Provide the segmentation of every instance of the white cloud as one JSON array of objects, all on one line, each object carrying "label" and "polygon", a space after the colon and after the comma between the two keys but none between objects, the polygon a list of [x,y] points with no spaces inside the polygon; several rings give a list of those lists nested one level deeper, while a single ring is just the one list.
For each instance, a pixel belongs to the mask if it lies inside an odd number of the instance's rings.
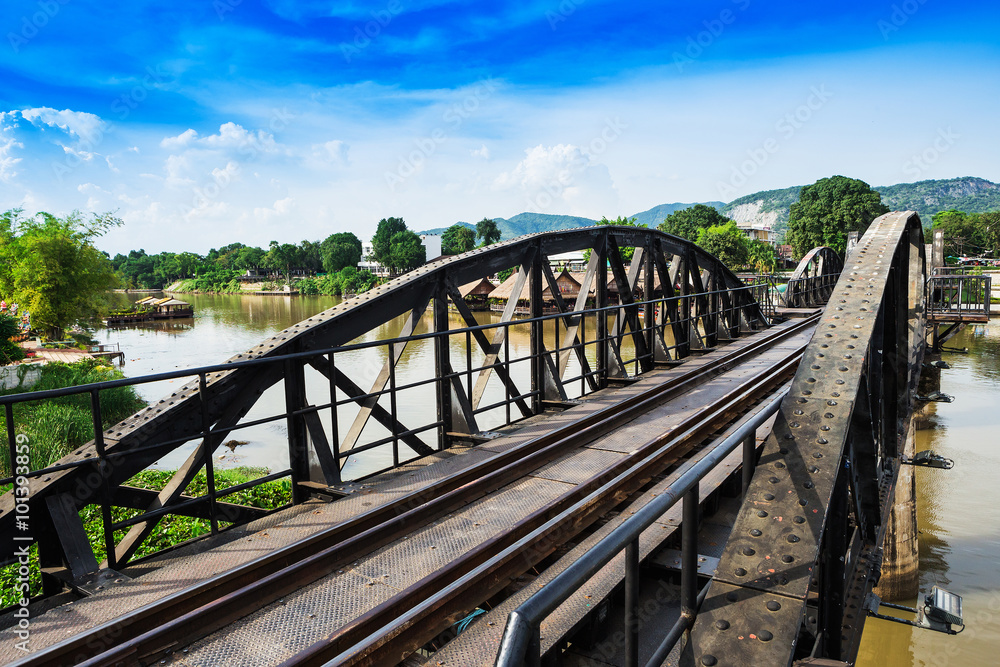
[{"label": "white cloud", "polygon": [[618,196],[607,167],[598,163],[580,146],[569,144],[560,144],[549,147],[539,145],[525,151],[525,157],[512,171],[501,173],[494,182],[494,188],[523,195],[529,211],[590,216],[601,215],[600,211],[616,210]]},{"label": "white cloud", "polygon": [[249,131],[234,122],[228,122],[221,125],[218,133],[202,137],[193,129],[189,129],[177,136],[164,138],[160,143],[161,147],[169,150],[188,149],[214,150],[232,153],[236,152],[245,159],[250,159],[260,154],[270,154],[287,153],[287,150],[276,142],[273,135],[262,130]]},{"label": "white cloud", "polygon": [[271,208],[262,207],[254,208],[253,213],[254,218],[263,223],[270,223],[283,218],[290,214],[297,205],[292,197],[287,197],[274,202]]},{"label": "white cloud", "polygon": [[37,127],[42,125],[59,129],[89,146],[93,146],[100,142],[110,127],[109,123],[98,116],[93,114],[65,109],[60,111],[49,107],[40,107],[21,110],[20,115]]},{"label": "white cloud", "polygon": [[22,159],[14,156],[14,148],[24,149],[23,143],[17,141],[11,136],[7,136],[7,126],[0,125],[0,181],[7,182],[11,182],[17,175],[16,166]]},{"label": "white cloud", "polygon": [[339,164],[347,164],[349,146],[343,140],[332,140],[321,144],[314,144],[312,147],[312,156],[323,162]]},{"label": "white cloud", "polygon": [[484,143],[479,149],[475,149],[469,152],[474,157],[480,157],[484,159],[489,160],[491,156],[491,153],[488,147]]}]

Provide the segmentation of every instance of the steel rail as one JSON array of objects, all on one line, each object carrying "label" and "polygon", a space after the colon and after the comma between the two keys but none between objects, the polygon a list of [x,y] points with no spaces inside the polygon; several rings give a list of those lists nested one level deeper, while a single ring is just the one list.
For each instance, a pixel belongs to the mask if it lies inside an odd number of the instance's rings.
[{"label": "steel rail", "polygon": [[[605,407],[561,429],[527,441],[510,450],[337,525],[287,547],[171,595],[92,629],[99,636],[115,636],[119,644],[109,650],[90,641],[90,635],[72,637],[15,664],[36,667],[92,660],[85,664],[113,664],[135,654],[135,644],[157,637],[158,649],[165,650],[181,639],[164,642],[163,637],[170,633],[186,641],[205,635],[260,606],[337,569],[340,564],[351,561],[505,485],[588,440],[598,438],[661,403],[683,393],[813,325],[814,319],[806,319],[711,361],[613,406]],[[195,613],[204,606],[219,611],[235,597],[250,605],[238,612],[218,613],[208,621]],[[290,568],[297,568],[298,583],[290,588],[279,584]],[[269,582],[263,591],[247,590],[256,582]]]},{"label": "steel rail", "polygon": [[795,371],[807,345],[802,345],[789,352],[784,359],[743,383],[673,429],[652,438],[618,464],[584,482],[549,505],[512,526],[510,530],[474,548],[446,568],[434,572],[351,623],[282,663],[280,667],[315,667],[321,665],[358,665],[385,667],[395,665],[426,642],[556,550],[671,465],[682,460],[694,447],[747,410],[748,404],[756,403],[786,384]]}]

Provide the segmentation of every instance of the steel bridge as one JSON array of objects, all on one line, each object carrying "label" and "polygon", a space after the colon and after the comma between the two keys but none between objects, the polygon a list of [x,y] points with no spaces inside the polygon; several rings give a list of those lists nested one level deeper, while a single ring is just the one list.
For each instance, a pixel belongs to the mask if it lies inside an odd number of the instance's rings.
[{"label": "steel bridge", "polygon": [[[496,631],[489,664],[516,665],[554,659],[570,639],[541,636],[547,618],[608,564],[622,560],[623,574],[604,593],[625,586],[625,664],[638,664],[641,538],[669,514],[678,533],[679,614],[647,664],[787,665],[808,657],[851,662],[864,626],[863,600],[879,576],[880,555],[924,348],[926,275],[921,224],[915,212],[890,213],[875,220],[845,265],[826,247],[809,252],[781,295],[770,280],[742,280],[701,249],[682,239],[645,229],[604,226],[520,237],[425,266],[287,329],[226,364],[30,395],[32,402],[71,393],[90,400],[94,440],[48,467],[32,467],[13,425],[25,396],[1,397],[11,469],[0,483],[17,487],[0,498],[0,531],[8,564],[29,544],[42,577],[32,612],[64,635],[65,621],[50,622],[65,605],[106,598],[160,561],[199,553],[201,541],[157,557],[139,551],[166,515],[201,518],[207,525],[205,544],[243,536],[241,525],[274,525],[271,517],[331,513],[329,522],[279,549],[107,617],[89,621],[97,635],[60,636],[22,661],[26,664],[150,664],[161,659],[184,661],[178,649],[327,576],[341,575],[366,554],[417,536],[415,531],[498,494],[572,455],[575,469],[606,461],[549,504],[530,509],[481,545],[458,551],[451,562],[347,620],[282,664],[395,664],[408,660],[481,605],[575,545],[588,545],[513,609],[501,645]],[[223,489],[216,483],[213,456],[228,437],[275,424],[287,431],[287,468]],[[738,511],[709,583],[699,588],[698,509],[735,472]],[[182,378],[188,384],[108,430],[101,424],[101,392],[118,386]],[[461,296],[461,286],[510,269],[514,288],[499,320],[480,324]],[[290,515],[233,501],[240,491],[275,480],[288,480]],[[547,257],[573,250],[591,251],[577,294],[565,295]],[[160,491],[137,488],[129,480],[173,451],[188,457]],[[85,533],[79,511],[99,507],[104,533],[100,560]],[[204,475],[206,493],[191,496],[192,480]],[[0,624],[17,631],[16,608]],[[412,408],[432,395],[435,411]],[[802,316],[780,325],[782,311]],[[637,498],[635,509],[608,520]]]}]

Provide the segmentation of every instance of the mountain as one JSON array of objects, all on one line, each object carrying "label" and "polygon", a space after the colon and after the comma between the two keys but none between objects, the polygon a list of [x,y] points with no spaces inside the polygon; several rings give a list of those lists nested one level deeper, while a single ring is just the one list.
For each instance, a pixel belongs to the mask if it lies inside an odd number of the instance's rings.
[{"label": "mountain", "polygon": [[[659,205],[641,213],[637,213],[632,216],[628,216],[629,219],[636,218],[636,222],[651,228],[655,228],[668,216],[674,212],[688,208],[693,207],[696,203],[673,203]],[[721,211],[725,204],[722,202],[714,201],[712,202],[699,202]]]},{"label": "mountain", "polygon": [[[925,226],[929,226],[934,213],[955,208],[969,213],[1000,210],[1000,185],[975,176],[942,180],[931,180],[872,188],[881,194],[883,202],[893,210],[913,210],[918,212]],[[757,192],[737,199],[727,204],[720,202],[704,202],[742,225],[767,226],[781,232],[787,228],[790,206],[797,202],[803,185],[786,188]],[[595,225],[598,221],[582,217],[533,213],[522,213],[509,219],[495,218],[504,240],[526,234]],[[660,205],[628,217],[635,217],[638,223],[654,228],[671,213],[695,205],[682,203]],[[446,228],[442,227],[419,233],[424,234],[442,234]],[[461,222],[457,223],[474,229],[476,224]]]},{"label": "mountain", "polygon": [[1000,185],[974,176],[953,179],[920,181],[915,183],[876,187],[882,196],[882,201],[894,210],[913,210],[919,213],[924,226],[929,226],[933,214],[945,210],[956,209],[969,213],[978,213],[996,210],[1000,210]]},{"label": "mountain", "polygon": [[790,205],[798,201],[802,185],[783,189],[764,191],[742,197],[731,202],[720,209],[721,213],[742,225],[764,226],[773,228],[780,232],[787,227]]},{"label": "mountain", "polygon": [[[925,226],[929,226],[934,214],[942,210],[956,209],[971,213],[1000,210],[1000,185],[978,177],[963,177],[943,180],[931,180],[887,186],[877,186],[872,188],[880,193],[883,202],[893,210],[913,210],[917,212]],[[775,227],[780,232],[787,227],[790,206],[798,200],[802,185],[789,188],[759,192],[735,200],[724,207],[720,212],[740,223]]]}]

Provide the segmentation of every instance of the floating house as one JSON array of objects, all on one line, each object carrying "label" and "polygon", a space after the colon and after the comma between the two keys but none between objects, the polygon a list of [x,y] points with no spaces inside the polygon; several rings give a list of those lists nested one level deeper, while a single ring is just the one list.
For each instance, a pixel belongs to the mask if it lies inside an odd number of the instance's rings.
[{"label": "floating house", "polygon": [[167,319],[189,318],[193,317],[194,313],[192,305],[184,301],[171,297],[147,297],[136,302],[131,312],[114,314],[105,319],[108,325],[125,323],[151,321]]}]

